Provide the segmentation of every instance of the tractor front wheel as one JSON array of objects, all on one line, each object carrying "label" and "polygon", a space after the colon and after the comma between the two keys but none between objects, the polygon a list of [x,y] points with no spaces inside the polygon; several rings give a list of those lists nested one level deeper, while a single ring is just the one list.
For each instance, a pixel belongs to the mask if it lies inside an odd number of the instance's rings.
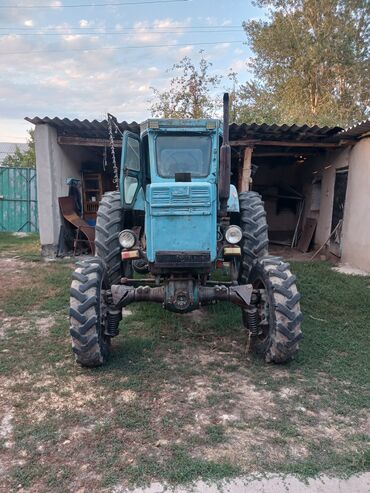
[{"label": "tractor front wheel", "polygon": [[96,230],[95,247],[97,256],[104,260],[106,266],[110,284],[117,284],[122,276],[131,278],[133,277],[132,262],[128,261],[121,262],[121,249],[118,238],[119,233],[123,228],[123,222],[121,201],[119,192],[108,192],[104,194],[99,206],[97,214]]},{"label": "tractor front wheel", "polygon": [[255,262],[251,270],[248,281],[258,293],[254,302],[254,310],[243,310],[243,321],[250,334],[250,349],[254,352],[264,355],[266,362],[284,363],[292,359],[298,351],[299,342],[302,337],[301,324],[303,317],[299,305],[300,295],[296,286],[296,278],[291,272],[288,264],[277,257],[267,256]]},{"label": "tractor front wheel", "polygon": [[91,259],[78,263],[76,269],[72,275],[72,282],[70,290],[70,333],[72,341],[72,349],[75,354],[76,362],[85,367],[95,367],[105,364],[108,358],[110,350],[110,337],[105,335],[106,311],[106,305],[104,299],[104,290],[107,286],[106,271],[105,265],[101,259],[95,257]]},{"label": "tractor front wheel", "polygon": [[246,284],[252,267],[255,262],[268,254],[268,228],[266,220],[266,214],[261,196],[257,192],[251,191],[241,192],[239,197],[240,209],[240,225],[243,233],[242,246],[242,252],[241,267],[239,275],[239,283]]}]

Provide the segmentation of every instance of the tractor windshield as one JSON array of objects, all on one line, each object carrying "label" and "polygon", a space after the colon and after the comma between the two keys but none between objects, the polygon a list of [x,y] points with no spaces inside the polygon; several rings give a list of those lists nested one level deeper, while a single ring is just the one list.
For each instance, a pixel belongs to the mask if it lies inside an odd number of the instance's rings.
[{"label": "tractor windshield", "polygon": [[190,173],[194,177],[207,177],[210,171],[212,140],[210,135],[171,135],[158,135],[156,143],[157,165],[157,170],[160,177],[167,178],[174,178],[176,173]]}]

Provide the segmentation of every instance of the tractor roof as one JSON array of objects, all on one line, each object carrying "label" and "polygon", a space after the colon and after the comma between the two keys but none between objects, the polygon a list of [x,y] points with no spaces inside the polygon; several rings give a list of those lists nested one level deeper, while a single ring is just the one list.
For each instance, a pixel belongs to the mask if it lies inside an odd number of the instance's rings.
[{"label": "tractor roof", "polygon": [[140,126],[142,132],[149,129],[159,130],[160,129],[166,130],[175,129],[191,129],[196,130],[200,129],[207,130],[213,130],[218,128],[221,124],[220,120],[214,119],[168,119],[165,118],[161,119],[149,119],[143,122]]}]

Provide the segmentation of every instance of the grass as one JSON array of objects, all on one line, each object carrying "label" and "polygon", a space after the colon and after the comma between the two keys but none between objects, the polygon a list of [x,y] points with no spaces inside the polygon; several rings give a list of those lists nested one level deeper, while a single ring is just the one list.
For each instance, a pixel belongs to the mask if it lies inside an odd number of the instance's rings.
[{"label": "grass", "polygon": [[[174,315],[153,304],[133,305],[121,324],[121,335],[114,340],[111,361],[106,367],[91,370],[81,369],[74,364],[69,342],[67,312],[71,264],[25,262],[19,270],[17,260],[7,274],[18,287],[0,290],[2,335],[0,353],[0,395],[7,395],[0,404],[0,420],[5,415],[12,426],[0,439],[0,461],[6,472],[0,480],[6,491],[16,490],[18,485],[31,491],[72,491],[84,488],[89,491],[111,490],[116,485],[130,486],[155,481],[166,481],[173,484],[190,482],[196,479],[215,480],[253,472],[291,473],[306,477],[322,474],[348,475],[369,469],[369,433],[365,423],[369,407],[368,362],[368,307],[370,303],[370,279],[346,276],[332,271],[327,263],[294,263],[292,267],[299,280],[304,316],[304,337],[298,359],[286,366],[266,365],[261,359],[245,353],[245,340],[239,310],[224,303],[210,307],[199,317]],[[18,238],[4,240],[0,234],[0,245],[8,244],[9,251],[15,252],[10,240],[18,246]],[[40,325],[40,320],[48,321],[47,326]]]},{"label": "grass", "polygon": [[36,233],[30,233],[18,235],[13,233],[8,233],[0,232],[0,256],[17,256],[25,260],[40,261],[40,250],[39,235]]}]

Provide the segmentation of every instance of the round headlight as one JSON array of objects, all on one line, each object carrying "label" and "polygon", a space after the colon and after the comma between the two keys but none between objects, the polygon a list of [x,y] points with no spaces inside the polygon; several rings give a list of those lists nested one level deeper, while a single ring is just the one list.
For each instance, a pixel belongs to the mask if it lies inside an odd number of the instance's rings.
[{"label": "round headlight", "polygon": [[136,242],[136,238],[133,232],[129,230],[124,230],[119,233],[118,239],[120,244],[123,248],[128,249],[132,248],[135,244]]},{"label": "round headlight", "polygon": [[236,244],[240,242],[242,238],[242,231],[240,227],[235,225],[233,225],[227,228],[225,235],[226,241],[231,244]]}]

